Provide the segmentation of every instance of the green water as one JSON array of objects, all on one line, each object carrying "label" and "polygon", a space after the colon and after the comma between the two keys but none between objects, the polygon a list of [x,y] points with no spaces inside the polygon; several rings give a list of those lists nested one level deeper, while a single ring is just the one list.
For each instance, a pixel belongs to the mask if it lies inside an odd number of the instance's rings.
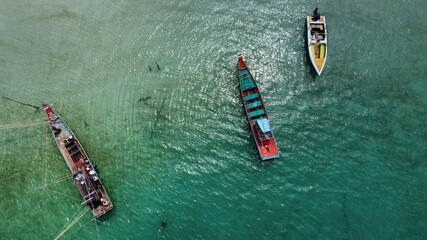
[{"label": "green water", "polygon": [[[427,195],[425,188],[427,177],[427,57],[427,22],[423,13],[427,6],[425,0],[331,1],[157,1],[1,1],[0,9],[0,95],[36,105],[46,102],[64,119],[80,140],[89,156],[98,166],[98,172],[116,208],[98,222],[92,221],[89,213],[64,235],[64,239],[401,239],[427,239]],[[45,117],[43,111],[1,99],[0,104],[0,239],[53,239],[75,214],[83,210],[81,196],[71,180],[52,183],[69,176],[69,171],[57,148],[47,125],[9,128],[4,125],[41,122]],[[283,157],[271,163],[261,163],[247,125],[239,95],[235,66],[237,52],[242,52],[262,91],[275,135]],[[316,77],[309,63],[305,46],[305,17],[317,6],[326,17],[329,33],[328,59],[322,77]],[[167,226],[158,234],[163,219]]]}]

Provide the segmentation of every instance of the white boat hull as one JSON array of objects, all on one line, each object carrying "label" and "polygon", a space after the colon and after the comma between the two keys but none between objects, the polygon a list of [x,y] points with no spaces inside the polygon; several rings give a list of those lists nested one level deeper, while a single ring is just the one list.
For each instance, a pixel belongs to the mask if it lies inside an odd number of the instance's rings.
[{"label": "white boat hull", "polygon": [[313,21],[311,16],[307,16],[307,44],[309,57],[312,64],[319,76],[321,74],[324,68],[326,62],[327,56],[327,35],[328,35],[326,26],[325,17],[321,16],[319,20]]}]

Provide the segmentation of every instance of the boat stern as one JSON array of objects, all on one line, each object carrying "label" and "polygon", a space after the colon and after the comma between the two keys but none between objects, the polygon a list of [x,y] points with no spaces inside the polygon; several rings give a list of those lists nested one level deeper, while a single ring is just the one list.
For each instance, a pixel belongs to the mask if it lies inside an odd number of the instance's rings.
[{"label": "boat stern", "polygon": [[261,160],[265,161],[268,160],[274,159],[279,157],[279,151],[278,151],[276,143],[274,139],[270,139],[268,143],[261,143],[261,144],[258,149],[261,156]]}]

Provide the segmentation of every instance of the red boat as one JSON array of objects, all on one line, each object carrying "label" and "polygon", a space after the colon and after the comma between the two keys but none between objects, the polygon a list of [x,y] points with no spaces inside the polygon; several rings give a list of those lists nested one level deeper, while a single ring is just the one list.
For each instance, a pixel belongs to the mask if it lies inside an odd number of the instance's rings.
[{"label": "red boat", "polygon": [[113,205],[100,179],[99,178],[94,166],[89,159],[78,140],[66,124],[51,108],[48,104],[42,104],[48,117],[48,121],[57,145],[72,173],[75,183],[79,189],[83,199],[83,204],[86,204],[90,209],[95,217],[97,218],[112,210]]},{"label": "red boat", "polygon": [[279,153],[273,133],[270,127],[270,122],[258,87],[254,79],[246,65],[241,54],[239,54],[237,68],[239,75],[240,88],[242,100],[254,139],[259,153],[262,160],[271,160],[279,157]]}]

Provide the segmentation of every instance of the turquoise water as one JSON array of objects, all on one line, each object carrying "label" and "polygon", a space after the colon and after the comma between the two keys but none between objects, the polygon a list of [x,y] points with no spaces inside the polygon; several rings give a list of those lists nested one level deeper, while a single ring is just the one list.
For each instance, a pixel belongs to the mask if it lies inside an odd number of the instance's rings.
[{"label": "turquoise water", "polygon": [[[416,239],[427,239],[427,194],[425,190],[427,166],[427,57],[427,22],[422,10],[427,9],[427,1],[347,1],[170,1],[3,1],[0,5],[0,95],[39,106],[44,102],[50,103],[73,130],[94,162],[115,206],[113,212],[94,223],[88,213],[64,235],[64,239]],[[42,124],[24,127],[12,124],[37,123],[46,118],[42,111],[1,99],[0,104],[0,238],[5,239],[53,239],[75,214],[83,210],[81,196],[69,177],[69,171],[56,146],[47,125]],[[235,67],[237,52],[242,52],[261,89],[283,157],[271,163],[261,163],[247,125],[239,95]],[[326,18],[329,30],[328,60],[320,78],[310,66],[305,47],[305,18],[317,5]],[[158,233],[163,219],[168,225]]]}]

